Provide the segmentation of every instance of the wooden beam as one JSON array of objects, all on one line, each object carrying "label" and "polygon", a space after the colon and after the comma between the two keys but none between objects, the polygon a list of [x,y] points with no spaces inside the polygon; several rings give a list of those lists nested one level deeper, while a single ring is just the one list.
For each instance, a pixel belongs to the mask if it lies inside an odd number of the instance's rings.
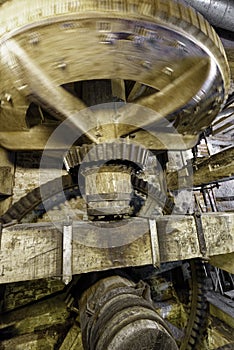
[{"label": "wooden beam", "polygon": [[83,350],[82,337],[82,336],[79,324],[79,320],[78,317],[75,323],[69,330],[62,344],[59,349],[60,350]]},{"label": "wooden beam", "polygon": [[0,147],[0,185],[1,183],[0,190],[0,216],[6,211],[7,211],[12,202],[12,198],[11,198],[13,190],[14,177],[15,165],[14,166],[15,161],[15,157],[14,153],[12,154]]},{"label": "wooden beam", "polygon": [[167,176],[167,185],[170,190],[178,189],[180,184],[180,187],[197,186],[215,181],[232,176],[234,175],[234,146],[228,148],[205,159],[198,164],[194,165],[192,173],[188,176],[184,176],[186,167],[178,171],[169,173]]},{"label": "wooden beam", "polygon": [[234,272],[234,253],[228,253],[230,254],[215,255],[211,257],[210,261],[211,265],[212,265],[233,274]]},{"label": "wooden beam", "polygon": [[209,293],[208,291],[208,300],[210,304],[210,311],[211,315],[221,320],[226,324],[233,328],[234,328],[234,313],[233,309],[234,305],[234,302],[230,300],[227,303],[227,298],[219,294],[210,291]]},{"label": "wooden beam", "polygon": [[[149,220],[142,218],[132,218],[132,219],[116,222],[111,225],[105,222],[94,223],[90,222],[73,222],[72,260],[71,271],[73,275],[77,274],[131,266],[141,266],[156,263],[152,258],[153,254],[153,249],[157,249],[151,239]],[[22,224],[2,228],[0,259],[0,283],[6,283],[52,277],[62,277],[63,265],[62,242],[63,223],[39,223],[37,224]],[[160,259],[159,263],[202,257],[199,246],[199,242],[194,217],[190,215],[157,216],[156,221]],[[206,258],[234,253],[234,213],[204,213],[201,217],[204,238],[206,243],[207,251]],[[229,263],[229,271],[234,273],[234,261]]]}]

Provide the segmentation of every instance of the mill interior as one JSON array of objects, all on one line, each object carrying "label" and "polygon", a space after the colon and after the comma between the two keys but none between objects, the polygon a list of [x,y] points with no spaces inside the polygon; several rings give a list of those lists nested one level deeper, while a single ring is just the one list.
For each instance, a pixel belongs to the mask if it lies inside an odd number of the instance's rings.
[{"label": "mill interior", "polygon": [[234,126],[234,0],[78,0],[0,0],[0,281],[0,350],[170,350],[221,350],[234,349]]}]

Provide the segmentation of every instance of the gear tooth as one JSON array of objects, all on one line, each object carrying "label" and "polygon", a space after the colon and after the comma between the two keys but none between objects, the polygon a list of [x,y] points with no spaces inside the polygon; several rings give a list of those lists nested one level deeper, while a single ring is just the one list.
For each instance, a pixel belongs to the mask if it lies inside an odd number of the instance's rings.
[{"label": "gear tooth", "polygon": [[118,142],[117,144],[118,150],[118,159],[120,159],[124,160],[123,149],[122,144]]},{"label": "gear tooth", "polygon": [[85,161],[86,163],[87,159],[84,160],[85,157],[85,155],[88,159],[89,155],[88,156],[86,149],[87,151],[87,145],[82,145],[84,146],[80,147],[80,151],[81,163],[83,163],[83,161]]},{"label": "gear tooth", "polygon": [[104,143],[103,146],[103,159],[108,159],[107,154],[107,148],[108,148],[106,143]]},{"label": "gear tooth", "polygon": [[66,156],[66,158],[69,168],[72,168],[74,165],[73,153],[72,150],[69,150]]},{"label": "gear tooth", "polygon": [[30,202],[30,203],[34,202],[38,199],[35,195],[33,190],[31,193],[30,191],[27,195],[27,197]]},{"label": "gear tooth", "polygon": [[69,168],[73,167],[73,162],[72,153],[72,149],[70,150],[66,153],[65,158],[67,164]]},{"label": "gear tooth", "polygon": [[[193,328],[194,330],[198,331],[200,328],[200,324],[195,322],[194,321]],[[192,333],[191,332],[191,334],[192,334]]]},{"label": "gear tooth", "polygon": [[71,149],[68,154],[68,158],[67,156],[70,169],[72,166],[73,168],[76,163],[76,157],[74,153],[74,151],[75,150]]},{"label": "gear tooth", "polygon": [[141,156],[140,151],[140,147],[137,145],[135,145],[134,148],[134,153],[133,151],[134,155],[134,163],[139,164],[139,162],[141,158],[139,157]]},{"label": "gear tooth", "polygon": [[[192,330],[191,333],[191,338],[192,336],[195,340],[197,336],[197,332],[194,330]],[[194,328],[194,327],[193,326],[193,328]]]},{"label": "gear tooth", "polygon": [[1,222],[4,224],[10,222],[15,219],[13,216],[7,213],[5,214],[1,217]]},{"label": "gear tooth", "polygon": [[117,150],[115,145],[114,144],[113,151],[113,159],[116,160],[117,158]]},{"label": "gear tooth", "polygon": [[119,143],[120,148],[123,161],[124,160],[126,160],[125,153],[125,145],[123,143]]},{"label": "gear tooth", "polygon": [[66,156],[67,165],[69,169],[74,167],[74,166],[70,152],[69,153],[67,158]]},{"label": "gear tooth", "polygon": [[125,160],[129,159],[129,145],[127,143],[123,143],[123,147],[124,157]]},{"label": "gear tooth", "polygon": [[103,160],[103,154],[102,145],[98,145],[95,147],[96,155],[96,160],[100,161],[98,160]]},{"label": "gear tooth", "polygon": [[103,160],[107,160],[106,154],[106,150],[107,146],[106,143],[104,143],[102,149],[102,154]]},{"label": "gear tooth", "polygon": [[98,144],[97,151],[97,159],[100,160],[104,160],[105,159],[103,153],[103,146],[101,143],[99,146]]},{"label": "gear tooth", "polygon": [[80,151],[80,147],[78,147],[76,148],[76,152],[77,160],[78,164],[81,164],[82,161]]},{"label": "gear tooth", "polygon": [[112,160],[113,149],[114,145],[113,147],[113,143],[107,143],[106,146],[106,159],[110,160],[111,158]]},{"label": "gear tooth", "polygon": [[139,162],[141,162],[144,169],[145,163],[145,149],[141,148],[139,148],[140,155],[139,156],[140,160],[139,158]]},{"label": "gear tooth", "polygon": [[132,143],[132,147],[130,149],[130,159],[134,159],[134,155],[135,149],[134,145]]},{"label": "gear tooth", "polygon": [[105,160],[105,156],[103,146],[101,143],[98,148],[98,154],[99,160]]},{"label": "gear tooth", "polygon": [[80,162],[81,163],[82,163],[84,154],[85,152],[84,151],[85,145],[79,148]]},{"label": "gear tooth", "polygon": [[70,155],[70,151],[68,151],[65,156],[64,158],[64,162],[67,169],[70,169],[71,167]]},{"label": "gear tooth", "polygon": [[83,162],[87,163],[90,162],[96,162],[100,160],[106,161],[113,160],[128,160],[128,161],[139,165],[143,167],[147,166],[146,162],[148,157],[148,150],[132,143],[127,143],[123,140],[116,142],[112,142],[95,145],[95,147],[91,144],[84,144],[83,146],[74,148],[72,149],[66,154],[64,162],[68,170],[75,167]]},{"label": "gear tooth", "polygon": [[[40,187],[39,187],[34,190],[35,194],[35,197],[39,199],[40,197]],[[62,179],[62,181],[64,177],[63,175]],[[67,177],[67,176],[68,175],[64,176]]]},{"label": "gear tooth", "polygon": [[70,167],[70,165],[69,165],[67,156],[66,154],[63,160],[63,162],[67,171],[69,171]]},{"label": "gear tooth", "polygon": [[20,214],[20,212],[18,210],[17,205],[14,205],[11,209],[11,211],[9,217],[11,218],[10,221],[15,218],[18,218]]},{"label": "gear tooth", "polygon": [[117,160],[122,158],[121,151],[121,149],[120,149],[118,144],[116,144],[115,147],[115,159]]},{"label": "gear tooth", "polygon": [[66,167],[67,171],[70,167],[69,160],[69,151],[67,152],[66,153],[64,157],[64,163]]},{"label": "gear tooth", "polygon": [[143,170],[144,166],[144,157],[143,159],[144,154],[142,150],[140,149],[139,148],[137,160],[137,164],[140,165],[140,166]]},{"label": "gear tooth", "polygon": [[42,204],[41,192],[45,194],[45,199],[58,194],[59,190],[59,186],[62,184],[63,189],[68,189],[73,186],[72,178],[70,175],[66,175],[48,182],[40,187],[34,189],[34,190],[23,197],[10,208],[8,210],[0,219],[0,222],[5,223],[5,224],[15,220],[19,222],[31,211],[40,204]]},{"label": "gear tooth", "polygon": [[142,167],[144,168],[146,165],[146,150],[143,148],[139,150],[141,150],[141,159]]},{"label": "gear tooth", "polygon": [[148,161],[149,155],[149,150],[145,149],[144,150],[144,166],[146,166]]},{"label": "gear tooth", "polygon": [[93,153],[92,151],[92,159],[91,161],[95,159],[98,161],[101,160],[101,155],[100,146],[99,144],[95,146],[92,148]]},{"label": "gear tooth", "polygon": [[92,162],[93,157],[95,157],[94,154],[95,150],[96,149],[91,146],[90,148],[88,145],[84,145],[86,146],[82,149],[82,161],[86,162],[84,163],[91,162]]},{"label": "gear tooth", "polygon": [[106,159],[109,160],[112,158],[111,156],[113,152],[112,150],[113,148],[113,143],[107,143],[106,146]]},{"label": "gear tooth", "polygon": [[195,344],[196,341],[197,340],[192,337],[190,337],[189,342],[192,346]]},{"label": "gear tooth", "polygon": [[[30,209],[31,203],[29,199],[28,195],[28,193],[26,196],[22,198],[22,202],[24,207],[28,209],[29,207]],[[16,206],[16,203],[15,204]]]},{"label": "gear tooth", "polygon": [[80,164],[79,154],[79,150],[77,146],[76,148],[73,149],[73,159],[75,159],[75,163],[73,163],[73,167],[78,166],[76,165]]},{"label": "gear tooth", "polygon": [[130,152],[131,144],[126,144],[125,151],[125,159],[130,159]]}]

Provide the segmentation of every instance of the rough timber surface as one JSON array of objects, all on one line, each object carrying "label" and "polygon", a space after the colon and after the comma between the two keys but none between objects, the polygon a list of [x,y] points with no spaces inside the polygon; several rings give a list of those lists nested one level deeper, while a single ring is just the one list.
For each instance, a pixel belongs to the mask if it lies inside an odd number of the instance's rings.
[{"label": "rough timber surface", "polygon": [[[102,224],[99,230],[88,222],[73,222],[72,263],[71,270],[73,275],[87,272],[104,270],[119,267],[138,266],[153,264],[153,250],[157,248],[152,243],[149,223],[147,219],[139,218],[130,219],[129,225],[124,225],[113,227],[109,227],[111,234],[104,234],[106,222]],[[47,223],[38,224],[21,224],[3,228],[2,232],[0,258],[1,263],[0,270],[0,283],[5,283],[51,277],[62,277],[62,223],[55,225]],[[177,216],[173,215],[158,217],[156,221],[160,255],[160,262],[166,262],[201,257],[195,222],[193,216]],[[206,258],[229,255],[234,253],[234,213],[207,213],[202,215],[202,225],[207,248]],[[229,263],[228,271],[234,273],[234,264]],[[225,267],[227,263],[225,258],[223,262],[218,264]]]}]

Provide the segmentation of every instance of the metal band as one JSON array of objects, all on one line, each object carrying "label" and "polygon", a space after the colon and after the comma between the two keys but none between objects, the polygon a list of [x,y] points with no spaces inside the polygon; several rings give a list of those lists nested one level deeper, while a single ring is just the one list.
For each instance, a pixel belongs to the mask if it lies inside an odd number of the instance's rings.
[{"label": "metal band", "polygon": [[73,234],[72,223],[68,223],[63,226],[63,254],[62,265],[63,263],[62,270],[63,281],[66,285],[67,284],[72,280],[72,242]]},{"label": "metal band", "polygon": [[151,220],[150,218],[149,222],[150,230],[151,246],[152,254],[152,258],[153,266],[158,267],[159,267],[160,263],[160,253],[158,237],[157,229],[156,220]]},{"label": "metal band", "polygon": [[200,212],[196,212],[193,214],[195,221],[196,227],[199,244],[201,255],[202,253],[203,257],[205,256],[207,252],[207,248],[205,239],[204,234],[201,217],[201,213]]}]

